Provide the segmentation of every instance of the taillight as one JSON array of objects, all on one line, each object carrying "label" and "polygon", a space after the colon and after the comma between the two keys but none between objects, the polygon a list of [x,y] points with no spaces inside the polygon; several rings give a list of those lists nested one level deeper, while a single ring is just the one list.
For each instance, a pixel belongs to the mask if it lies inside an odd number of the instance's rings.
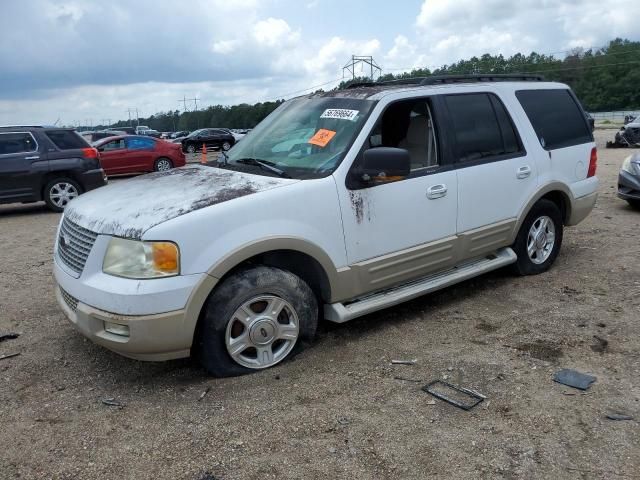
[{"label": "taillight", "polygon": [[597,148],[594,147],[591,152],[590,160],[589,165],[587,177],[588,178],[592,177],[596,175],[597,165],[598,156],[597,155]]},{"label": "taillight", "polygon": [[84,148],[83,150],[82,148],[83,157],[87,159],[98,159],[99,155],[98,154],[98,150],[94,148]]}]

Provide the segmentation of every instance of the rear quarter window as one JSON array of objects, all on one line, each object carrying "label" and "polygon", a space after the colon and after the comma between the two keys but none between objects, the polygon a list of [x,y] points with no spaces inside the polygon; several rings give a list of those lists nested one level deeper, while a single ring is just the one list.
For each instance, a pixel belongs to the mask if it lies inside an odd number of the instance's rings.
[{"label": "rear quarter window", "polygon": [[45,132],[46,136],[61,150],[69,150],[86,148],[90,146],[85,139],[76,132],[72,130],[52,130]]},{"label": "rear quarter window", "polygon": [[525,90],[517,91],[516,95],[531,123],[542,146],[547,150],[553,150],[592,142],[593,140],[584,112],[568,89],[554,89],[550,90]]}]

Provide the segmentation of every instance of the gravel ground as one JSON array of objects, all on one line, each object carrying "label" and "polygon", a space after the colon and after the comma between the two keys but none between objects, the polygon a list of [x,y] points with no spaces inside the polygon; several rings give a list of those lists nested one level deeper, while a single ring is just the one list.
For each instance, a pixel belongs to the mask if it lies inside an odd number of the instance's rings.
[{"label": "gravel ground", "polygon": [[[0,263],[0,332],[21,332],[20,338],[0,343],[0,356],[20,352],[18,357],[0,360],[0,478],[302,479],[535,478],[640,478],[640,300],[639,213],[615,197],[616,173],[628,150],[604,150],[603,143],[615,132],[599,130],[601,193],[595,211],[584,223],[566,231],[563,249],[553,270],[537,277],[517,278],[502,270],[345,325],[322,325],[315,346],[279,367],[253,375],[222,380],[210,378],[191,359],[154,364],[128,360],[92,344],[74,331],[55,303],[51,270],[52,242],[59,217],[38,205],[0,206],[0,239],[6,254]],[[429,396],[419,388],[437,377],[480,391],[488,398],[472,411],[463,411]],[[554,371],[571,367],[598,377],[586,394],[551,381]],[[610,412],[634,415],[634,421],[612,421],[605,418]],[[391,366],[391,359],[418,359],[414,366]],[[122,407],[103,405],[106,398],[114,398]],[[420,381],[397,381],[395,375]]]}]

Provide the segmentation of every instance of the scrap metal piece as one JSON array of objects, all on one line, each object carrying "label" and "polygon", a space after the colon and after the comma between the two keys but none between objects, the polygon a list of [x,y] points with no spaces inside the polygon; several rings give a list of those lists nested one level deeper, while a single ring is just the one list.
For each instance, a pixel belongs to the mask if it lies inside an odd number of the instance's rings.
[{"label": "scrap metal piece", "polygon": [[606,415],[606,418],[610,420],[619,421],[632,420],[635,418],[631,416],[623,414],[613,413],[615,414],[610,414]]},{"label": "scrap metal piece", "polygon": [[417,363],[417,359],[412,359],[414,360],[391,360],[391,364],[396,365],[414,365]]},{"label": "scrap metal piece", "polygon": [[108,406],[118,407],[119,409],[124,408],[124,404],[118,401],[117,401],[113,398],[105,398],[100,401],[105,405]]},{"label": "scrap metal piece", "polygon": [[20,355],[19,351],[18,353],[8,354],[0,356],[0,360],[2,360],[12,358]]},{"label": "scrap metal piece", "polygon": [[0,342],[2,342],[8,340],[16,339],[21,335],[18,333],[6,333],[8,334],[4,334],[0,335]]},{"label": "scrap metal piece", "polygon": [[564,369],[554,374],[553,380],[558,383],[582,390],[587,390],[597,379],[595,376],[587,375],[571,369]]},{"label": "scrap metal piece", "polygon": [[[423,387],[422,390],[437,398],[457,407],[467,411],[481,403],[486,397],[473,390],[456,386],[441,380],[435,380]],[[453,395],[456,395],[457,398],[452,398],[446,395],[441,391],[437,390],[444,390],[448,389],[453,391]],[[463,403],[460,399],[461,395],[463,397],[468,397],[474,400],[473,402]]]}]

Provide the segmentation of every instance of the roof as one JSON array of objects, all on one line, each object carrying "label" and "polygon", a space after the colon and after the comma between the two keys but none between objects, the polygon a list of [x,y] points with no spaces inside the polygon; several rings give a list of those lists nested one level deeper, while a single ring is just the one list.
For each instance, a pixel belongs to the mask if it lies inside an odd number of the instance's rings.
[{"label": "roof", "polygon": [[50,129],[69,130],[73,130],[73,128],[65,127],[59,127],[51,125],[0,125],[0,129],[7,129],[9,128],[14,129],[18,128],[19,129],[26,129],[30,128],[31,129],[35,128],[42,129]]}]

